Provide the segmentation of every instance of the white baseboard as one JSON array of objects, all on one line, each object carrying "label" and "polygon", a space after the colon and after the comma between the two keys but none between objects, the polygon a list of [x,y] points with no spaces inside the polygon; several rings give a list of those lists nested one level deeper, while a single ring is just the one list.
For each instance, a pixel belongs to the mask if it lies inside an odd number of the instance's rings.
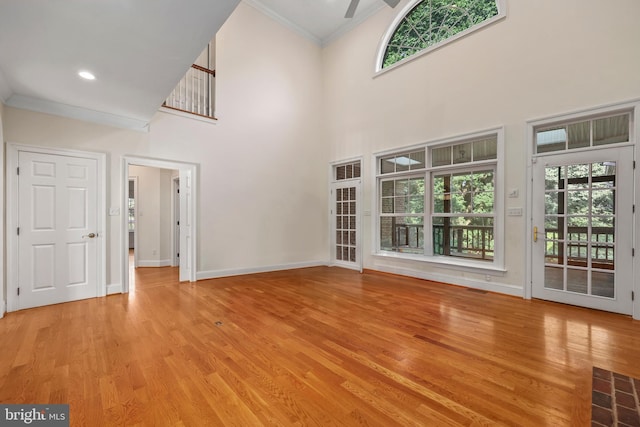
[{"label": "white baseboard", "polygon": [[524,297],[524,288],[518,286],[490,281],[485,281],[449,275],[414,270],[410,269],[385,266],[376,266],[372,270],[412,277],[449,284],[462,286],[470,288],[489,291],[513,296]]},{"label": "white baseboard", "polygon": [[250,268],[202,271],[196,273],[196,280],[202,280],[225,277],[232,276],[251,274],[287,270],[302,268],[324,266],[328,266],[328,261],[309,261],[311,262],[306,262],[287,264]]},{"label": "white baseboard", "polygon": [[172,260],[168,259],[166,260],[138,260],[138,267],[163,267],[172,266]]},{"label": "white baseboard", "polygon": [[3,318],[5,313],[6,313],[6,303],[4,300],[0,300],[1,305],[0,308],[0,318]]},{"label": "white baseboard", "polygon": [[107,289],[106,291],[107,295],[122,293],[122,286],[119,282],[118,284],[109,284],[107,285]]}]

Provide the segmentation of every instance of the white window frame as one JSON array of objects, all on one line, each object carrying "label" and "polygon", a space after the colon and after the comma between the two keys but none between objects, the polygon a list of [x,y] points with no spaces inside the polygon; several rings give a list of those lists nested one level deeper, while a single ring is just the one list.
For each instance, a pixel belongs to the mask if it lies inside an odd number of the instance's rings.
[{"label": "white window frame", "polygon": [[[422,144],[374,153],[372,157],[373,169],[373,192],[374,197],[373,242],[372,255],[381,257],[403,259],[431,263],[446,267],[474,272],[504,272],[505,237],[504,230],[505,223],[504,166],[504,127],[499,127],[472,133],[426,142]],[[432,223],[432,208],[433,176],[444,171],[480,170],[483,166],[495,169],[494,186],[494,260],[478,260],[454,256],[434,255],[433,250]],[[381,208],[380,204],[382,180],[394,177],[406,177],[415,176],[419,174],[425,177],[424,247],[424,254],[410,254],[399,252],[381,250],[380,228]],[[497,152],[496,159],[471,162],[443,166],[431,167],[431,149],[443,146],[456,144],[496,136],[497,144]],[[425,170],[380,174],[380,159],[392,155],[398,155],[422,148],[426,149]]]},{"label": "white window frame", "polygon": [[498,14],[495,16],[456,34],[440,42],[430,46],[385,68],[382,67],[387,46],[396,30],[405,18],[421,0],[411,0],[398,14],[389,26],[380,41],[375,59],[375,73],[374,77],[389,71],[403,65],[460,39],[474,32],[478,31],[503,19],[507,16],[507,7],[506,0],[496,0],[498,10]]}]

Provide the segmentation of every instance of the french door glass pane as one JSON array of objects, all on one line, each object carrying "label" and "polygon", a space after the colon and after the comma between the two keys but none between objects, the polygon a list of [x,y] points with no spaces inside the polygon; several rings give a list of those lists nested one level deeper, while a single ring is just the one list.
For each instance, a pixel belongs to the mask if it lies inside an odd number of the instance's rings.
[{"label": "french door glass pane", "polygon": [[616,166],[615,162],[598,162],[594,163],[547,167],[545,171],[545,288],[609,298],[614,298],[615,240],[615,178]]},{"label": "french door glass pane", "polygon": [[[346,188],[340,188],[336,189],[336,211],[335,216],[336,238],[335,255],[337,260],[351,262],[355,262],[357,237],[356,222],[356,211],[357,207],[356,196],[356,187],[348,187]],[[390,197],[389,201],[393,204],[393,199]],[[388,202],[383,201],[383,206]]]}]

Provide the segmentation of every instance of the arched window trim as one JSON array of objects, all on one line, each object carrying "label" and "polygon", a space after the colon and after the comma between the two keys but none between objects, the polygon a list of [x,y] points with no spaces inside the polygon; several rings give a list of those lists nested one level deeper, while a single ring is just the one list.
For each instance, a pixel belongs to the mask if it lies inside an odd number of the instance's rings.
[{"label": "arched window trim", "polygon": [[426,48],[385,68],[382,68],[385,53],[387,46],[396,30],[407,16],[421,0],[411,0],[400,12],[393,21],[383,36],[379,45],[375,61],[375,77],[403,65],[427,54],[470,34],[505,18],[506,16],[506,0],[495,0],[497,5],[498,11],[497,15],[454,35],[453,36]]}]

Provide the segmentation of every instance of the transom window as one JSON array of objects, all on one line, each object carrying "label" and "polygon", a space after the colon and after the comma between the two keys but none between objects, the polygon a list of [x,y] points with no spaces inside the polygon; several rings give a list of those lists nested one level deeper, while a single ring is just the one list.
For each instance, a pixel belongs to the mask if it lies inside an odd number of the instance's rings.
[{"label": "transom window", "polygon": [[626,113],[610,116],[559,124],[535,129],[535,143],[536,153],[543,153],[594,147],[611,144],[630,142],[630,113]]},{"label": "transom window", "polygon": [[502,179],[502,166],[499,162],[498,155],[502,138],[502,130],[493,133],[440,143],[426,144],[422,148],[377,156],[378,253],[422,258],[430,261],[494,267],[501,267],[503,250],[500,239],[502,223],[501,207],[502,203],[497,182]]},{"label": "transom window", "polygon": [[352,179],[356,178],[360,178],[361,174],[361,166],[360,161],[356,161],[345,164],[339,165],[334,167],[334,178],[336,181]]},{"label": "transom window", "polygon": [[501,9],[497,0],[423,0],[417,2],[406,14],[394,23],[394,29],[385,44],[380,69],[386,68],[416,54],[451,40],[455,37],[480,28],[482,24],[486,24],[505,15],[500,13]]}]

